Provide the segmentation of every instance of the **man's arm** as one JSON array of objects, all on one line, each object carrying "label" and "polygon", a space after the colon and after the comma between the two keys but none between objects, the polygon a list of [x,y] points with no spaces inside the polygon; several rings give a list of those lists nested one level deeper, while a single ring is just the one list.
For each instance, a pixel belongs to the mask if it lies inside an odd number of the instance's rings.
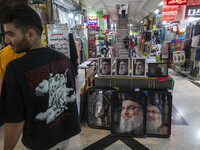
[{"label": "man's arm", "polygon": [[24,124],[24,120],[23,122],[17,123],[5,123],[4,128],[4,150],[12,150],[16,147],[15,146],[17,143],[22,131]]},{"label": "man's arm", "polygon": [[1,94],[2,85],[3,81],[3,78],[0,77],[0,96]]}]

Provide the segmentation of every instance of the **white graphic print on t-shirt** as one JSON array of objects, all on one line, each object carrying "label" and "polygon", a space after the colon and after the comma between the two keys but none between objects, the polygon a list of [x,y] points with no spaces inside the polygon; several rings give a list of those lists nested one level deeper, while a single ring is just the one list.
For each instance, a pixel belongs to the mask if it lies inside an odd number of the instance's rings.
[{"label": "white graphic print on t-shirt", "polygon": [[64,110],[68,109],[67,104],[67,103],[76,101],[75,100],[75,93],[71,94],[71,96],[68,96],[70,92],[74,91],[74,89],[72,88],[68,88],[66,87],[67,81],[67,69],[65,73],[66,74],[58,74],[58,73],[53,76],[51,73],[50,76],[49,80],[44,80],[40,83],[38,87],[35,88],[35,95],[38,96],[43,96],[47,93],[49,92],[49,98],[48,109],[44,112],[39,113],[35,118],[37,119],[35,120],[46,120],[47,125],[48,124],[56,119],[57,116],[61,114]]}]

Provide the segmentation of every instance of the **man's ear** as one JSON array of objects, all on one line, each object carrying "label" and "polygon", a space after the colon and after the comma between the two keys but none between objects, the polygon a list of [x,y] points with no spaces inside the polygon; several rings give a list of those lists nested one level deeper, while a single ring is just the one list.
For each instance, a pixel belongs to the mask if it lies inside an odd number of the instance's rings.
[{"label": "man's ear", "polygon": [[37,35],[36,34],[35,30],[33,29],[28,29],[28,31],[26,33],[27,38],[30,42],[31,41],[35,40]]}]

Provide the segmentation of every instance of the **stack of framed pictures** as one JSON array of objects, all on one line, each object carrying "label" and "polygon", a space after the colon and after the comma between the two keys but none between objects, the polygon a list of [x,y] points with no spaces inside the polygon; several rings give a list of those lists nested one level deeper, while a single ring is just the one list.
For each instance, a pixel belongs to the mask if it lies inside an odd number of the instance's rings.
[{"label": "stack of framed pictures", "polygon": [[165,138],[170,136],[171,132],[171,121],[172,99],[172,94],[164,90],[152,91],[145,91],[123,92],[112,90],[100,89],[90,88],[88,91],[88,126],[92,128],[106,129],[110,129],[112,134],[118,136],[142,137],[146,136],[151,137],[161,137]]},{"label": "stack of framed pictures", "polygon": [[98,89],[94,87],[92,87],[87,90],[87,112],[88,110],[87,117],[87,122],[88,126],[92,128],[105,129],[110,129],[111,115],[111,90],[103,89]]},{"label": "stack of framed pictures", "polygon": [[[110,76],[127,77],[131,77],[129,76],[136,77],[146,77],[147,75],[147,71],[146,73],[147,68],[146,59],[144,58],[133,58],[131,62],[130,63],[130,58],[126,57],[123,57],[115,58],[115,66],[112,66],[112,59],[108,57],[103,57],[105,58],[99,58],[98,69],[98,75],[101,76]],[[168,75],[168,64],[166,63],[148,63],[148,77],[167,77]],[[115,67],[114,68],[114,69],[111,68]]]}]

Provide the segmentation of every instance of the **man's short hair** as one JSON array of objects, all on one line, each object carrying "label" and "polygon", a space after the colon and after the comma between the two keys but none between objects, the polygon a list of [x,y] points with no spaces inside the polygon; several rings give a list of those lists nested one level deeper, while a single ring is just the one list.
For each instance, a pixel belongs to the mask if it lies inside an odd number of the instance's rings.
[{"label": "man's short hair", "polygon": [[19,29],[23,31],[24,32],[31,28],[35,30],[36,34],[41,37],[43,30],[42,22],[39,15],[38,15],[36,11],[34,11],[31,7],[24,5],[17,5],[13,6],[6,6],[1,9],[0,14],[0,23],[4,24],[7,23],[13,23],[17,29]]}]

